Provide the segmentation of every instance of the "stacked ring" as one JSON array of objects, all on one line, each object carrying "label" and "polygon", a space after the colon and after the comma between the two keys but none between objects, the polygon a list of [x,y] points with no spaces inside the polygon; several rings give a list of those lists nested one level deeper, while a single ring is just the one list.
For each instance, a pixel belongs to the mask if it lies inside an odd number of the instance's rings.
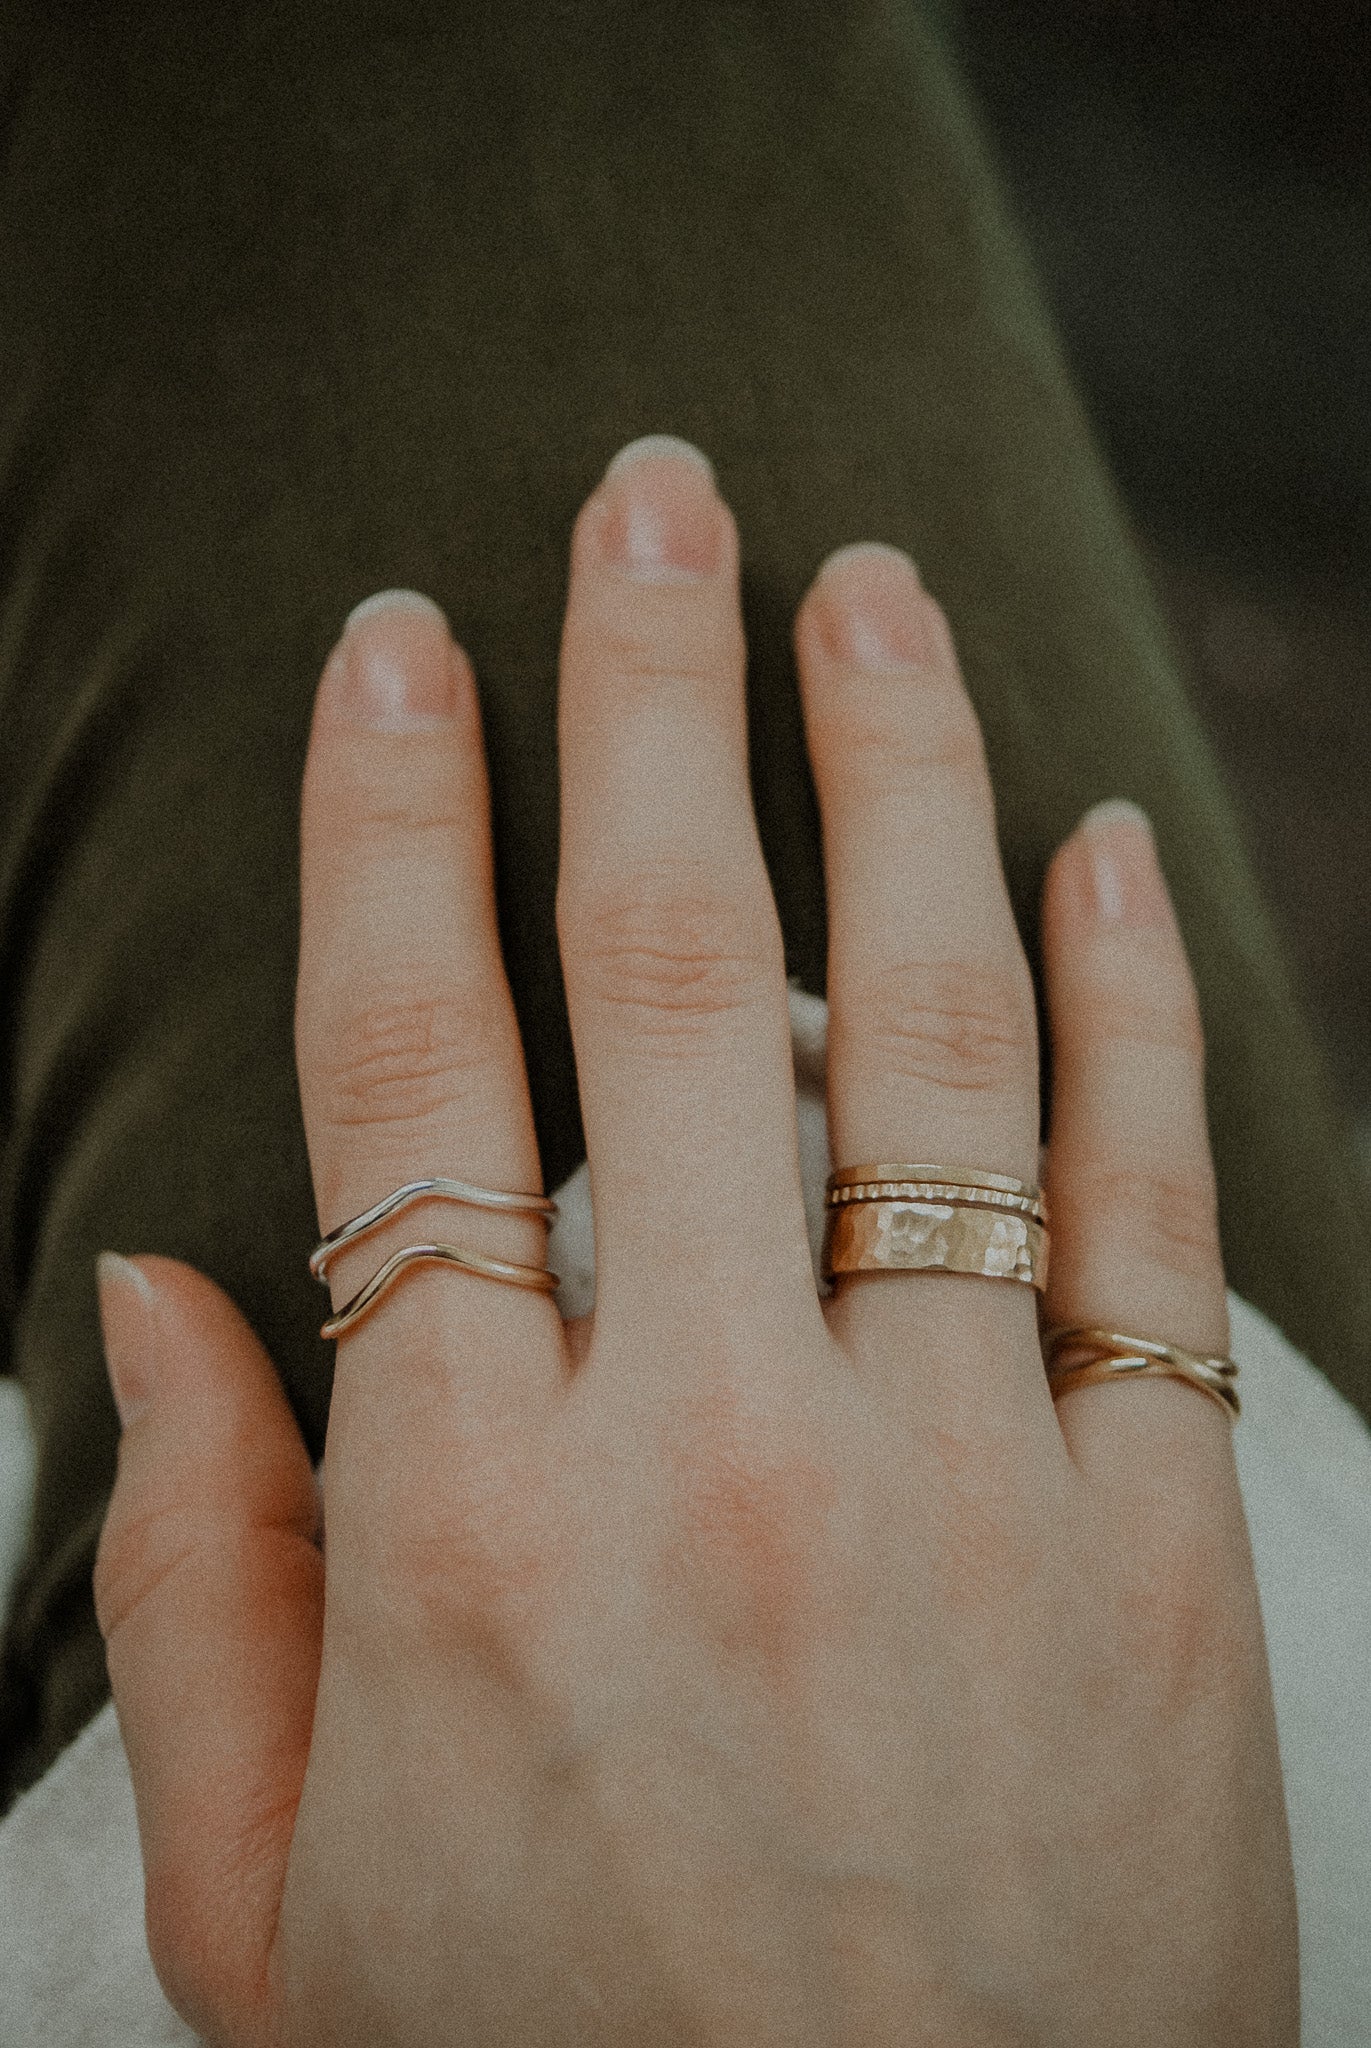
[{"label": "stacked ring", "polygon": [[886,1269],[916,1270],[933,1268],[1025,1282],[1041,1290],[1046,1288],[1049,1247],[1047,1206],[1040,1190],[1012,1177],[964,1167],[874,1163],[843,1169],[827,1178],[821,1272],[826,1282],[838,1274]]},{"label": "stacked ring", "polygon": [[[1039,1189],[1012,1177],[955,1165],[867,1163],[832,1173],[826,1182],[822,1278],[859,1271],[941,1269],[1024,1282],[1045,1291],[1049,1248],[1047,1202]],[[1195,1353],[1170,1342],[1084,1325],[1061,1325],[1042,1331],[1045,1369],[1054,1399],[1071,1388],[1119,1377],[1172,1376],[1183,1378],[1223,1405],[1234,1419],[1241,1413],[1234,1360]],[[434,1178],[407,1183],[324,1238],[309,1257],[310,1272],[327,1287],[326,1266],[337,1250],[423,1195],[431,1194],[508,1212],[533,1213],[549,1220],[559,1212],[557,1202],[545,1196],[483,1189],[462,1181]],[[405,1268],[422,1260],[438,1260],[523,1287],[556,1291],[558,1275],[439,1243],[407,1246],[388,1259],[363,1288],[322,1326],[321,1336],[337,1338],[367,1314]],[[1087,1355],[1074,1365],[1058,1366],[1058,1354],[1067,1349]]]},{"label": "stacked ring", "polygon": [[[478,1275],[552,1293],[560,1284],[559,1276],[545,1268],[528,1267],[443,1243],[409,1245],[392,1255],[359,1291],[320,1327],[324,1339],[337,1338],[353,1327],[372,1309],[407,1267],[427,1260],[451,1264]],[[337,1251],[422,1196],[431,1195],[510,1213],[533,1213],[549,1221],[560,1212],[556,1200],[540,1195],[486,1189],[454,1179],[439,1177],[408,1182],[325,1237],[310,1255],[309,1270],[327,1288],[326,1266]]]}]

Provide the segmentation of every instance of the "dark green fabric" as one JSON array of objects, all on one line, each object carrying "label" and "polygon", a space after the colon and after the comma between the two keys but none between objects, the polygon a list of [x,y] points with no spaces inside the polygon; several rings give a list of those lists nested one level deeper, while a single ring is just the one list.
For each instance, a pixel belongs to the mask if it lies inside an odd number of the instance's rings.
[{"label": "dark green fabric", "polygon": [[367,593],[401,583],[433,594],[474,658],[486,720],[506,957],[527,1051],[546,1185],[554,1189],[584,1156],[555,935],[555,684],[571,522],[611,454],[640,431],[678,431],[709,452],[741,526],[756,806],[793,972],[822,994],[826,943],[817,813],[804,750],[790,636],[796,604],[829,549],[868,536],[908,547],[949,612],[988,744],[1011,894],[1036,976],[1040,883],[1053,850],[1095,798],[1127,793],[1151,811],[1201,990],[1228,1277],[1371,1415],[1371,1218],[1341,1110],[1254,885],[1238,820],[1173,661],[1127,528],[1083,421],[966,107],[912,1],[575,0],[575,4],[83,5],[28,0],[0,33],[0,932],[3,1342],[31,1400],[39,1447],[37,1501],[0,1690],[4,1807],[109,1697],[89,1575],[114,1469],[117,1426],[101,1357],[92,1261],[101,1247],[186,1258],[229,1290],[278,1361],[313,1459],[322,1454],[333,1363],[306,1257],[318,1235],[293,1066],[300,785],[314,689],[344,614]]}]

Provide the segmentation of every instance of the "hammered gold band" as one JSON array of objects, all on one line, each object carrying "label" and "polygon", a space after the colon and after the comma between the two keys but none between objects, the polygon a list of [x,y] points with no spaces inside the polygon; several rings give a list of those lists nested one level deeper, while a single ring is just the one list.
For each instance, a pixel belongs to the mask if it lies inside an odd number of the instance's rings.
[{"label": "hammered gold band", "polygon": [[838,1274],[886,1269],[919,1270],[938,1269],[1025,1282],[1041,1290],[1046,1288],[1049,1241],[1045,1227],[1029,1215],[1008,1213],[966,1203],[902,1200],[865,1200],[826,1209],[821,1274],[826,1282]]},{"label": "hammered gold band", "polygon": [[1049,1249],[1047,1204],[1039,1189],[1013,1177],[959,1165],[875,1162],[839,1169],[827,1178],[821,1272],[826,1283],[841,1273],[881,1270],[946,1270],[1024,1282],[1045,1290]]}]

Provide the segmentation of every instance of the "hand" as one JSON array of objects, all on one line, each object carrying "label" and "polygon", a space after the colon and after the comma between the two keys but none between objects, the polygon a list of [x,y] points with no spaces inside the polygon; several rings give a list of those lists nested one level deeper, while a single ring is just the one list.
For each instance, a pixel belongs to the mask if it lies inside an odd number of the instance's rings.
[{"label": "hand", "polygon": [[[556,911],[595,1202],[596,1309],[565,1324],[554,1298],[434,1263],[414,1267],[338,1347],[324,1476],[326,1556],[308,1459],[269,1360],[232,1302],[193,1267],[146,1256],[157,1306],[139,1322],[127,1287],[105,1304],[112,1373],[147,1396],[126,1427],[94,1583],[143,1840],[149,1950],[171,2002],[208,2041],[238,2048],[926,2044],[1293,2044],[1298,2014],[1295,1894],[1260,1610],[1226,1411],[1174,1378],[1048,1390],[1032,1287],[947,1272],[853,1274],[816,1290],[803,1215],[782,941],[748,793],[737,527],[698,464],[662,453],[606,478],[576,519],[560,674],[561,860]],[[304,774],[297,1064],[322,1236],[408,1180],[438,1174],[514,1191],[542,1185],[526,1076],[496,929],[486,774],[473,672],[434,614],[386,607],[355,623],[324,671]],[[890,551],[864,549],[824,567],[798,610],[794,647],[822,817],[831,930],[828,1113],[834,1163],[926,1159],[1039,1177],[1036,1005],[1001,870],[982,737],[939,609]],[[1147,833],[1123,823],[1068,838],[1046,876],[1043,941],[1056,1076],[1046,1182],[1053,1238],[1046,1320],[1101,1323],[1221,1354],[1229,1342],[1195,992]],[[400,1246],[434,1237],[541,1265],[544,1224],[426,1199],[341,1253],[329,1271],[337,1308]],[[402,673],[446,720],[369,727],[357,689],[372,663],[393,714]],[[672,511],[681,570],[634,573],[614,556],[633,532],[663,542]],[[893,653],[863,660],[841,638],[858,605],[886,617]]]}]

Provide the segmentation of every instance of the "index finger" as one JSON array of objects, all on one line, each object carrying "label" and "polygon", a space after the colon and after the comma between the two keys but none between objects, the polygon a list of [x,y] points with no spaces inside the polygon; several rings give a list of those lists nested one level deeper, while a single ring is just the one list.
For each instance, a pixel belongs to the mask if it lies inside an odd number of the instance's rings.
[{"label": "index finger", "polygon": [[[474,676],[439,607],[415,592],[385,592],[355,610],[326,668],[317,699],[303,783],[301,825],[301,938],[295,1044],[306,1135],[323,1236],[413,1181],[443,1177],[501,1191],[541,1193],[541,1168],[519,1030],[498,942],[487,776]],[[521,1432],[551,1399],[562,1372],[562,1319],[550,1296],[442,1264],[410,1266],[364,1321],[340,1336],[325,1474],[334,1476],[338,1451],[364,1461],[369,1521],[377,1524],[377,1491],[392,1492],[396,1512],[422,1493],[413,1460],[427,1453],[450,1465],[459,1415],[479,1415],[489,1444]],[[546,1265],[546,1224],[530,1214],[498,1214],[427,1194],[338,1251],[326,1275],[336,1308],[398,1251],[418,1241],[443,1240],[520,1266]],[[329,1500],[330,1549],[337,1527]]]}]

